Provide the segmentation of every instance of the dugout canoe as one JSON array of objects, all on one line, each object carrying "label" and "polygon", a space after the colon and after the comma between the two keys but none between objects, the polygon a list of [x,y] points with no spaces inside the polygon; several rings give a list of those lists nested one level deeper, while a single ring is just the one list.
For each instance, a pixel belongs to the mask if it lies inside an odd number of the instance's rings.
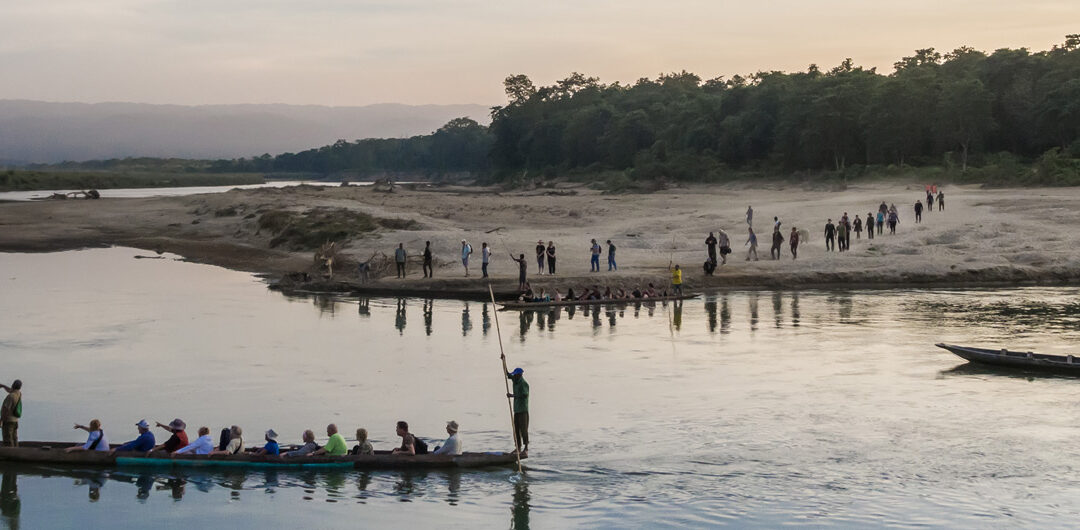
[{"label": "dugout canoe", "polygon": [[939,343],[935,346],[945,349],[970,362],[1023,369],[1046,371],[1076,375],[1080,375],[1080,359],[1071,355],[1066,356],[1012,351],[1005,349],[990,349],[970,347]]},{"label": "dugout canoe", "polygon": [[378,451],[373,455],[347,456],[334,457],[328,456],[287,458],[279,456],[256,455],[249,453],[234,455],[177,455],[173,457],[162,457],[162,453],[156,453],[152,456],[137,452],[116,453],[81,451],[68,453],[63,450],[77,444],[66,442],[20,442],[19,448],[0,447],[0,462],[57,465],[75,467],[164,467],[229,468],[336,469],[386,470],[401,469],[429,469],[501,467],[516,465],[517,459],[513,452],[464,453],[456,456],[431,454],[411,456],[392,455],[389,451]]},{"label": "dugout canoe", "polygon": [[642,304],[671,301],[678,301],[699,298],[701,294],[688,294],[690,295],[644,298],[608,299],[586,300],[570,300],[546,302],[508,302],[499,304],[502,310],[526,310],[573,306],[598,305],[617,305]]}]

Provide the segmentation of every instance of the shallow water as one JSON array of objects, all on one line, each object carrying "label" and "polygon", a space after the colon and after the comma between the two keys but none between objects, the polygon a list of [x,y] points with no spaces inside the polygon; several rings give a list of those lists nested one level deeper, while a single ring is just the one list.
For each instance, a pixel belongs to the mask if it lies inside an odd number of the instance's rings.
[{"label": "shallow water", "polygon": [[[270,181],[262,184],[215,186],[160,187],[156,188],[116,188],[99,190],[103,198],[138,198],[168,196],[182,196],[209,193],[220,193],[235,189],[277,188],[301,185],[324,186],[338,186],[339,183],[316,181]],[[86,190],[64,189],[61,190],[37,190],[0,192],[0,201],[30,201],[49,197],[54,193],[67,193]],[[353,185],[368,185],[365,183],[359,183]]]},{"label": "shallow water", "polygon": [[333,527],[422,523],[526,528],[731,525],[736,526],[1070,526],[1080,511],[1080,485],[1071,462],[1077,457],[1078,379],[972,368],[932,343],[944,342],[1074,354],[1080,326],[1077,288],[941,290],[730,292],[674,305],[531,313],[501,312],[477,302],[281,296],[248,274],[169,259],[132,259],[145,252],[116,248],[49,254],[0,254],[0,379],[23,378],[26,402],[20,438],[81,441],[69,425],[99,417],[114,443],[135,437],[134,421],[184,418],[191,427],[241,424],[251,444],[270,426],[294,443],[302,430],[336,422],[347,435],[364,425],[380,449],[394,446],[393,422],[406,418],[417,433],[437,442],[446,419],[458,420],[467,450],[502,450],[511,446],[495,322],[497,315],[510,363],[524,367],[532,389],[532,453],[524,479],[507,470],[409,473],[87,471],[1,466],[0,510],[6,525],[45,526],[287,526]]}]

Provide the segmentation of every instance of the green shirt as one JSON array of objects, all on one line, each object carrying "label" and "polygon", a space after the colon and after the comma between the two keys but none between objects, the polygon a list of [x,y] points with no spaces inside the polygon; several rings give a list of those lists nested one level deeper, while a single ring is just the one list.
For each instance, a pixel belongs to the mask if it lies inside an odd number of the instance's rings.
[{"label": "green shirt", "polygon": [[348,452],[345,440],[341,434],[337,433],[331,435],[328,441],[324,447],[326,454],[333,456],[340,456],[344,455]]},{"label": "green shirt", "polygon": [[516,380],[512,379],[514,399],[513,404],[513,413],[528,412],[529,410],[528,404],[529,402],[529,385],[522,377]]}]

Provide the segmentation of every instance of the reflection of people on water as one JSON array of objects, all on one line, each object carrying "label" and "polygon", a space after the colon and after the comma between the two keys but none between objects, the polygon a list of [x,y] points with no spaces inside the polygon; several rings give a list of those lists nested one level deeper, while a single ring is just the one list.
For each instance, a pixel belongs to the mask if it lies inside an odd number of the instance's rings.
[{"label": "reflection of people on water", "polygon": [[358,301],[358,314],[361,316],[370,316],[370,298],[360,298]]},{"label": "reflection of people on water", "polygon": [[430,336],[432,333],[433,299],[425,299],[423,305],[423,315],[426,335]]},{"label": "reflection of people on water", "polygon": [[484,303],[482,306],[482,333],[486,336],[489,330],[491,325],[491,321],[488,304]]},{"label": "reflection of people on water", "polygon": [[465,301],[462,313],[462,335],[467,336],[469,332],[472,328],[470,309],[469,302]]},{"label": "reflection of people on water", "polygon": [[397,301],[397,307],[395,321],[395,327],[399,332],[402,336],[406,325],[406,303],[404,298],[399,298]]},{"label": "reflection of people on water", "polygon": [[21,501],[18,495],[17,486],[17,473],[14,471],[5,470],[0,481],[0,513],[7,528],[17,530],[20,526]]},{"label": "reflection of people on water", "polygon": [[715,299],[707,299],[704,304],[707,316],[707,322],[709,333],[715,333],[717,328],[717,304]]},{"label": "reflection of people on water", "polygon": [[512,516],[510,529],[514,530],[528,530],[530,527],[530,495],[526,476],[520,476],[518,481],[514,485],[514,490],[512,508]]},{"label": "reflection of people on water", "polygon": [[673,325],[676,331],[681,331],[682,317],[683,304],[681,300],[673,301]]}]

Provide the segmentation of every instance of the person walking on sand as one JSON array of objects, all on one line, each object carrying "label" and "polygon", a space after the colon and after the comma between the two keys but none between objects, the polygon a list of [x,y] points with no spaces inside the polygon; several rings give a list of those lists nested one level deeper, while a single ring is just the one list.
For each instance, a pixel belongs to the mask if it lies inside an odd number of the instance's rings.
[{"label": "person walking on sand", "polygon": [[779,232],[781,228],[782,223],[778,218],[778,216],[774,216],[774,232]]},{"label": "person walking on sand", "polygon": [[923,209],[923,205],[921,201],[917,200],[914,205],[915,219],[916,224],[921,223]]},{"label": "person walking on sand", "polygon": [[726,256],[732,252],[730,245],[730,238],[722,228],[719,232],[718,242],[720,258],[721,260],[720,265],[726,265]]},{"label": "person walking on sand", "polygon": [[824,233],[827,251],[835,251],[835,246],[836,226],[832,222],[831,217],[825,226]]},{"label": "person walking on sand", "polygon": [[894,235],[896,230],[896,226],[899,222],[898,212],[894,211],[890,211],[888,219],[889,230],[891,235]]},{"label": "person walking on sand", "polygon": [[607,240],[606,243],[608,247],[608,271],[617,271],[617,266],[615,258],[616,246],[610,241],[612,240]]},{"label": "person walking on sand", "polygon": [[752,206],[747,205],[749,206],[746,212],[746,221],[748,225],[748,226],[752,227],[753,213],[753,211]]},{"label": "person walking on sand", "polygon": [[538,275],[543,275],[546,268],[546,247],[542,240],[538,240],[537,244],[535,248],[536,254],[536,258],[538,266]]},{"label": "person walking on sand", "polygon": [[853,229],[856,235],[856,239],[861,239],[862,225],[862,221],[860,217],[856,215],[853,222]]},{"label": "person walking on sand", "polygon": [[885,219],[885,212],[879,211],[876,217],[876,222],[878,236],[883,234]]},{"label": "person walking on sand", "polygon": [[797,250],[799,243],[799,235],[796,227],[793,226],[790,233],[789,238],[789,243],[793,261],[797,259]]},{"label": "person walking on sand", "polygon": [[519,291],[524,293],[527,289],[527,265],[524,254],[520,254],[518,258],[513,257],[511,253],[510,255],[511,259],[518,263],[519,269]]},{"label": "person walking on sand", "polygon": [[758,261],[757,249],[758,243],[757,237],[752,228],[753,227],[748,227],[748,239],[744,246],[749,245],[749,249],[747,254],[746,261],[750,261],[752,255],[754,261]]},{"label": "person walking on sand", "polygon": [[487,242],[482,242],[482,278],[488,278],[488,266],[490,262],[491,252],[491,248]]},{"label": "person walking on sand", "polygon": [[405,278],[406,262],[407,257],[406,252],[403,247],[403,243],[399,243],[399,247],[395,251],[395,262],[397,270],[397,278]]},{"label": "person walking on sand", "polygon": [[850,248],[851,222],[847,212],[844,212],[841,218],[840,223],[843,227],[842,248],[844,250],[849,250]]},{"label": "person walking on sand", "polygon": [[874,231],[875,225],[874,218],[872,213],[868,212],[866,219],[866,224],[868,239],[874,239]]},{"label": "person walking on sand", "polygon": [[473,252],[472,248],[465,239],[461,239],[461,257],[463,266],[465,270],[465,277],[468,277],[469,269],[469,258]]},{"label": "person walking on sand", "polygon": [[773,232],[772,237],[772,245],[770,251],[770,255],[771,259],[775,260],[779,260],[781,256],[781,250],[784,239],[780,231],[778,230]]},{"label": "person walking on sand", "polygon": [[933,211],[934,207],[934,197],[932,192],[929,186],[927,186],[926,197],[926,206],[928,211]]},{"label": "person walking on sand", "polygon": [[423,266],[424,278],[433,278],[433,257],[431,249],[431,242],[426,240],[425,248],[423,255]]},{"label": "person walking on sand", "polygon": [[549,241],[549,242],[546,248],[546,254],[548,267],[548,271],[549,275],[555,275],[556,271],[556,248],[553,241]]},{"label": "person walking on sand", "polygon": [[707,251],[708,257],[713,263],[716,263],[717,259],[716,251],[718,242],[713,232],[710,232],[708,237],[706,238],[705,243],[707,247]]},{"label": "person walking on sand", "polygon": [[599,258],[602,251],[601,248],[595,239],[591,239],[591,246],[590,250],[591,254],[590,265],[590,272],[599,272],[600,268],[599,262]]},{"label": "person walking on sand", "polygon": [[682,271],[679,265],[675,264],[671,272],[672,278],[673,294],[676,296],[682,296],[682,288],[683,280]]},{"label": "person walking on sand", "polygon": [[847,231],[846,224],[842,221],[837,224],[837,245],[839,252],[844,252],[846,249],[846,241]]},{"label": "person walking on sand", "polygon": [[938,210],[940,211],[944,211],[945,199],[943,191],[939,191],[937,196],[938,202]]}]

